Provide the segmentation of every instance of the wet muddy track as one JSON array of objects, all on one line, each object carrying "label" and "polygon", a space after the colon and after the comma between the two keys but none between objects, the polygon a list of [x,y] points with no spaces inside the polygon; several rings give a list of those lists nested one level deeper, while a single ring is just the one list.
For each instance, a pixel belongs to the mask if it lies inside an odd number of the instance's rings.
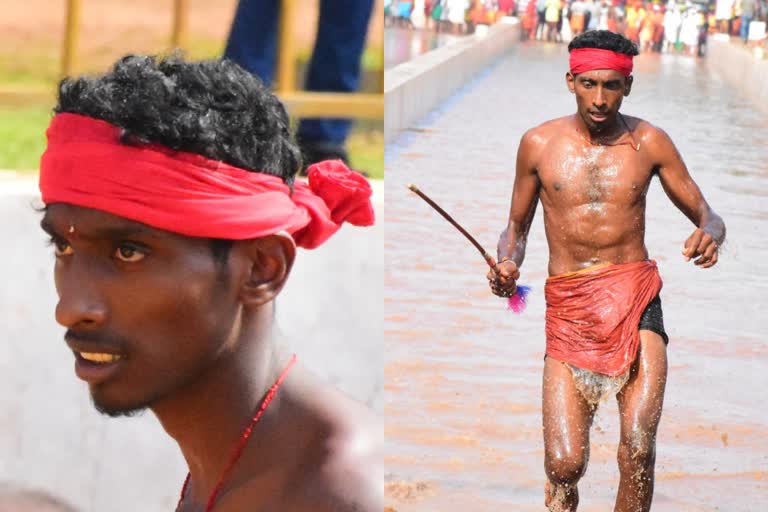
[{"label": "wet muddy track", "polygon": [[[458,233],[405,187],[413,181],[465,225],[491,251],[507,218],[518,142],[525,130],[546,120],[575,112],[575,101],[564,85],[568,54],[563,46],[521,44],[416,126],[400,135],[386,150],[385,396],[387,504],[399,511],[543,510],[544,479],[540,403],[544,345],[544,285],[547,257],[540,207],[533,225],[520,281],[534,287],[528,310],[518,317],[487,289],[484,261]],[[679,251],[694,227],[666,198],[657,179],[652,182],[647,201],[646,245],[661,271],[665,326],[670,337],[667,392],[658,436],[654,511],[757,511],[768,499],[768,414],[763,406],[768,386],[768,314],[768,242],[764,236],[768,215],[768,119],[734,89],[726,84],[702,61],[680,56],[643,55],[635,60],[635,84],[621,111],[650,121],[670,134],[708,201],[727,223],[728,238],[717,266],[705,271],[685,262]],[[592,430],[592,447],[588,471],[579,484],[583,511],[611,511],[618,482],[616,455],[619,431],[615,399],[602,403]]]}]

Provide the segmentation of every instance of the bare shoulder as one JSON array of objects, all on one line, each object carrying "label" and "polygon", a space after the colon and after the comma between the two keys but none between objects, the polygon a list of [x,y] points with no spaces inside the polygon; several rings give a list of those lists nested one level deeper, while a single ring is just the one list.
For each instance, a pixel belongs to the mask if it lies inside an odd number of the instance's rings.
[{"label": "bare shoulder", "polygon": [[265,475],[252,478],[218,506],[224,512],[243,512],[247,510],[278,510],[285,512],[381,512],[383,508],[383,428],[381,420],[365,406],[348,397],[302,367],[297,367],[291,378],[283,384],[280,407],[284,412],[284,426],[273,442],[283,447],[274,454],[274,470]]},{"label": "bare shoulder", "polygon": [[567,116],[546,121],[526,131],[523,136],[523,140],[531,144],[543,147],[547,145],[556,135],[561,134],[566,130],[572,121],[572,116]]},{"label": "bare shoulder", "polygon": [[623,117],[632,133],[640,143],[650,149],[657,150],[668,149],[673,146],[672,140],[666,132],[661,128],[643,119],[632,116],[623,116]]},{"label": "bare shoulder", "polygon": [[519,151],[534,156],[546,150],[553,142],[557,140],[557,135],[566,132],[569,125],[572,121],[571,116],[567,116],[547,121],[526,131],[523,135],[520,142]]},{"label": "bare shoulder", "polygon": [[383,485],[383,432],[381,428],[376,429],[373,425],[362,426],[358,424],[353,428],[341,428],[327,440],[323,460],[318,461],[317,469],[308,480],[302,494],[302,499],[297,501],[296,511],[331,512],[380,512],[384,508]]},{"label": "bare shoulder", "polygon": [[383,426],[381,420],[367,407],[328,385],[322,385],[318,382],[311,384],[314,393],[305,405],[316,420],[314,448],[305,461],[303,481],[289,510],[300,512],[308,511],[318,512],[380,512],[383,508]]}]

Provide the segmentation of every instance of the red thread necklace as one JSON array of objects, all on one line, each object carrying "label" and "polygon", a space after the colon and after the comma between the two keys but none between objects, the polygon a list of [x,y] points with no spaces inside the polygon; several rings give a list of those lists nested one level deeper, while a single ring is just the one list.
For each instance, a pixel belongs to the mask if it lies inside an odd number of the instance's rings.
[{"label": "red thread necklace", "polygon": [[[227,466],[208,499],[205,511],[210,512],[213,508],[215,501],[220,490],[240,456],[252,432],[254,427],[276,394],[283,381],[296,360],[296,356],[294,353],[290,360],[276,381],[265,395],[257,411],[244,431],[239,442],[234,451]],[[182,504],[192,473],[188,473],[183,485],[179,501],[177,505],[176,510],[178,511]]]}]

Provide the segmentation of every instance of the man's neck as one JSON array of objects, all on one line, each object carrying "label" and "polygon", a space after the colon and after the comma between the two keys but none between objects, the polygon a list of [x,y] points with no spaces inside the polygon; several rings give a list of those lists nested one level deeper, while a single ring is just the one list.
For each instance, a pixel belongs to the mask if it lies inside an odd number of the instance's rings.
[{"label": "man's neck", "polygon": [[[217,361],[195,380],[169,398],[155,404],[152,408],[166,431],[179,445],[189,468],[193,485],[187,492],[191,491],[193,500],[204,502],[220,479],[245,428],[253,416],[267,391],[274,383],[287,360],[274,345],[271,311],[255,313],[261,317],[242,321],[240,330],[233,338],[230,350],[221,354]],[[263,430],[271,420],[267,411],[259,422]]]},{"label": "man's neck", "polygon": [[620,138],[628,132],[628,129],[622,120],[620,112],[616,116],[610,125],[603,126],[600,130],[594,130],[589,127],[579,115],[575,115],[578,132],[585,140],[591,144],[599,146],[602,145],[612,145],[618,142]]}]

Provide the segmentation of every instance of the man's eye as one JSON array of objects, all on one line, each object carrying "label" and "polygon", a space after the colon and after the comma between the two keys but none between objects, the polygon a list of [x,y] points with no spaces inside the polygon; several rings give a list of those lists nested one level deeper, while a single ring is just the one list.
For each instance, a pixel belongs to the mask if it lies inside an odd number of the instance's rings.
[{"label": "man's eye", "polygon": [[56,257],[61,257],[70,255],[74,252],[70,244],[64,240],[57,237],[51,237],[49,244],[54,247],[54,252]]},{"label": "man's eye", "polygon": [[122,244],[116,249],[115,255],[119,260],[127,262],[134,263],[140,261],[145,257],[145,253],[140,249],[135,246],[128,244]]}]

